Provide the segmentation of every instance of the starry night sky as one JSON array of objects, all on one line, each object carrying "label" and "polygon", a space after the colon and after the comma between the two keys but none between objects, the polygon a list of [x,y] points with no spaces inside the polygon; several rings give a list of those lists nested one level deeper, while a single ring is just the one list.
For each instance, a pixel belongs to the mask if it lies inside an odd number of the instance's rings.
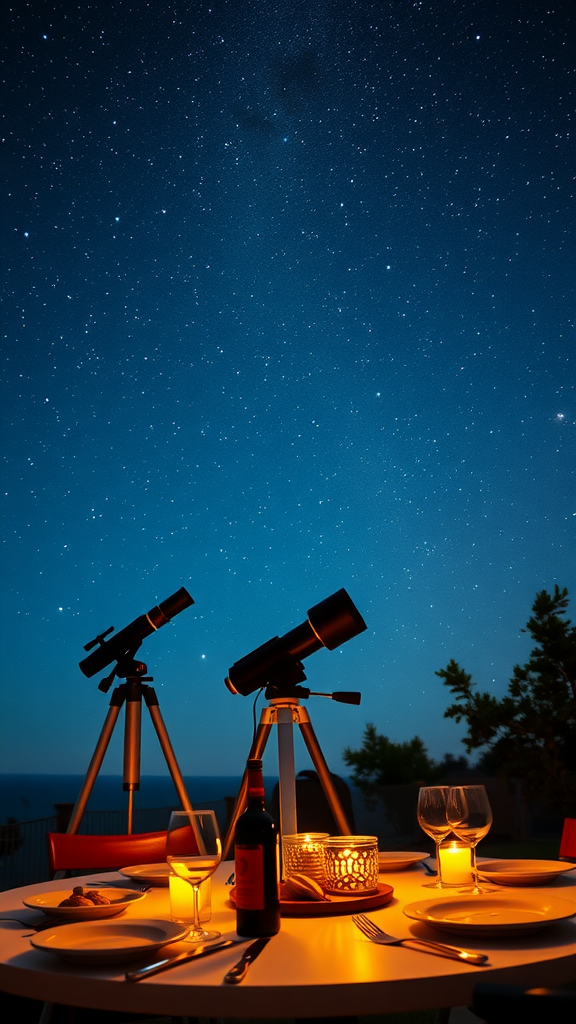
[{"label": "starry night sky", "polygon": [[[574,585],[574,150],[571,146],[575,22],[572,0],[489,0],[268,2],[263,0],[7,2],[2,7],[4,64],[2,195],[3,349],[2,771],[85,772],[110,699],[77,668],[86,642],[113,624],[118,630],[184,585],[196,602],[141,646],[180,766],[185,774],[240,774],[251,743],[253,699],[230,695],[223,682],[230,666],[259,645],[305,620],[308,608],[345,586],[369,628],[334,653],[322,650],[304,662],[312,690],[360,689],[360,708],[312,698],[306,705],[331,770],[343,771],[342,748],[359,747],[368,721],[395,742],[421,735],[432,757],[462,753],[464,728],[442,718],[451,696],[434,673],[454,657],[483,688],[501,695],[516,663],[526,661],[531,642],[522,632],[537,590]],[[144,720],[142,771],[166,772],[158,744]],[[121,773],[119,733],[104,764],[106,773]],[[275,772],[276,747],[269,743],[265,771]],[[297,767],[311,767],[297,735]]]}]

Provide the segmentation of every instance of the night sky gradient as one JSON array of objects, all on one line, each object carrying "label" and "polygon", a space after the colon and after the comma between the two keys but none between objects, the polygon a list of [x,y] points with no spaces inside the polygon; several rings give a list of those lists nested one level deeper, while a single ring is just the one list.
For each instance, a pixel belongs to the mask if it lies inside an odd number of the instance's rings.
[{"label": "night sky gradient", "polygon": [[[330,768],[342,773],[344,746],[360,747],[367,722],[396,742],[421,735],[432,757],[463,753],[464,726],[442,719],[451,696],[435,673],[454,657],[483,688],[502,695],[515,663],[527,660],[531,640],[522,632],[537,590],[566,586],[576,596],[574,554],[574,148],[573,144],[575,8],[571,0],[458,0],[137,2],[7,2],[2,5],[4,68],[2,192],[3,307],[2,414],[3,483],[2,640],[2,772],[85,772],[106,714],[109,699],[77,669],[87,641],[113,624],[118,630],[184,585],[196,602],[141,646],[184,774],[240,774],[251,743],[253,700],[228,693],[223,681],[231,665],[265,641],[303,622],[308,608],[345,586],[369,629],[335,652],[318,651],[304,665],[311,690],[360,689],[360,708],[312,698],[306,705]],[[142,772],[167,770],[148,721],[144,722]],[[121,773],[119,733],[104,764],[106,773]],[[278,761],[271,743],[264,770],[273,775]],[[297,736],[298,768],[311,766]]]}]

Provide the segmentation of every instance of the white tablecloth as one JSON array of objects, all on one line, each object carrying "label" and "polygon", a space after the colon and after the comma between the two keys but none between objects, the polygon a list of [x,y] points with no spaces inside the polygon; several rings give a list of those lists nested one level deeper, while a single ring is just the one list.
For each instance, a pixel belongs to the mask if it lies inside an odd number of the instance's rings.
[{"label": "white tablecloth", "polygon": [[[124,975],[128,965],[77,965],[33,948],[22,925],[0,920],[0,988],[9,992],[46,1001],[127,1012],[218,1017],[297,1017],[365,1015],[469,1004],[476,982],[556,987],[576,979],[576,917],[527,936],[501,937],[480,940],[442,934],[410,921],[401,911],[407,903],[432,898],[434,892],[422,884],[429,880],[420,866],[379,876],[395,888],[392,903],[369,914],[388,931],[398,937],[416,934],[489,953],[491,966],[480,968],[399,947],[380,947],[363,938],[348,916],[283,917],[281,932],[271,940],[239,986],[223,984],[224,975],[239,958],[242,945],[179,967],[137,983],[126,982]],[[228,937],[235,937],[235,917],[225,884],[233,865],[221,864],[213,880],[211,925]],[[28,913],[21,900],[32,893],[66,887],[61,880],[0,893],[0,918],[14,912],[24,919]],[[169,889],[156,887],[125,913],[133,917],[169,918]],[[576,902],[576,871],[543,888],[502,890],[509,894],[546,892]],[[97,873],[89,878],[122,877]]]}]

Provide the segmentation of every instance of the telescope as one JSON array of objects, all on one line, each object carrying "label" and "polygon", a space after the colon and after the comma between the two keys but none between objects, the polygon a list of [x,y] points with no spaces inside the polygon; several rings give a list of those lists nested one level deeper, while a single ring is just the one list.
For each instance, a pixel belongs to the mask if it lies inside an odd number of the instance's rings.
[{"label": "telescope", "polygon": [[346,591],[342,588],[307,611],[307,620],[280,637],[274,637],[234,664],[229,670],[225,683],[230,692],[246,696],[274,681],[274,677],[281,674],[296,663],[323,647],[333,650],[368,628]]},{"label": "telescope", "polygon": [[114,630],[112,626],[83,647],[87,652],[98,644],[98,648],[78,664],[85,677],[91,677],[112,662],[134,654],[141,644],[143,639],[158,629],[194,602],[187,590],[183,587],[145,614],[140,616],[109,640],[104,639]]}]

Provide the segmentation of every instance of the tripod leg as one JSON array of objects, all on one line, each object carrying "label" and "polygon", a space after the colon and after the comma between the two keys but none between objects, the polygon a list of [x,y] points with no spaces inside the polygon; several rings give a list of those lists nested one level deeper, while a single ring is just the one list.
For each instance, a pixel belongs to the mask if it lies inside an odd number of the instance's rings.
[{"label": "tripod leg", "polygon": [[[345,815],[336,790],[333,784],[328,767],[311,724],[309,720],[299,722],[301,732],[312,761],[317,772],[323,789],[333,815],[342,835],[350,835],[352,831]],[[308,717],[302,708],[300,714]]]},{"label": "tripod leg", "polygon": [[124,701],[125,688],[122,684],[113,691],[108,712],[80,793],[73,810],[67,830],[67,834],[76,834],[80,825],[83,814],[97,776],[103,761],[115,725],[122,705]]},{"label": "tripod leg", "polygon": [[192,811],[192,805],[187,793],[185,786],[161,713],[157,697],[152,687],[146,687],[144,693],[146,703],[163,753],[180,802],[183,809]]},{"label": "tripod leg", "polygon": [[[248,775],[247,768],[244,772],[240,788],[223,847],[222,860],[227,860],[229,852],[233,848],[235,827],[239,816],[245,810],[248,785]],[[248,758],[262,758],[271,728],[269,709],[264,709],[257,729],[255,738],[249,753]]]}]

